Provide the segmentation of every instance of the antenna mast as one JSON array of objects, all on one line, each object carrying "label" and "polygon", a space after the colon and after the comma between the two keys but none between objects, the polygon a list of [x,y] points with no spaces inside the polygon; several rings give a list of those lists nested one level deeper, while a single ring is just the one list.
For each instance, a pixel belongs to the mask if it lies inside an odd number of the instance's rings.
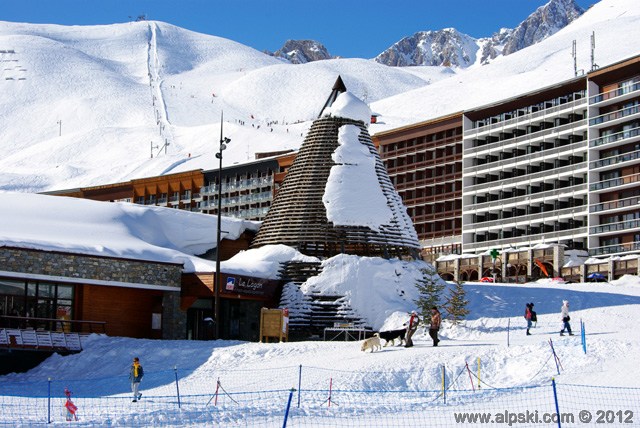
[{"label": "antenna mast", "polygon": [[597,70],[596,69],[600,67],[595,63],[595,31],[593,31],[591,37],[591,71]]},{"label": "antenna mast", "polygon": [[572,48],[572,52],[574,71],[574,77],[577,77],[578,73],[577,68],[577,51],[576,47],[577,43],[575,39],[573,41]]}]

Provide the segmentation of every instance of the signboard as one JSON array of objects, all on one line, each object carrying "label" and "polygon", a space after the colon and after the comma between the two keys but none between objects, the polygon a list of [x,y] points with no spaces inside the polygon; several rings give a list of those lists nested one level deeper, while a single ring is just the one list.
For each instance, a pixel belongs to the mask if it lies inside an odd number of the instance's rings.
[{"label": "signboard", "polygon": [[280,281],[234,275],[228,275],[222,274],[222,279],[221,284],[223,284],[220,290],[221,295],[239,297],[243,296],[261,298],[266,300],[273,298],[277,290]]},{"label": "signboard", "polygon": [[275,309],[261,308],[260,325],[260,343],[265,337],[265,342],[269,342],[269,337],[273,337],[278,338],[280,342],[288,341],[288,324],[289,318],[288,309]]}]

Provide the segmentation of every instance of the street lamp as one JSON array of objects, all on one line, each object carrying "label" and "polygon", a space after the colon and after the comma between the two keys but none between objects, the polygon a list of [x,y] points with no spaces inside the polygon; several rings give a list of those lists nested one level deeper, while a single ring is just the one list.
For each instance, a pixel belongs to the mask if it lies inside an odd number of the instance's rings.
[{"label": "street lamp", "polygon": [[227,145],[231,140],[227,137],[223,137],[223,117],[221,113],[221,118],[219,150],[214,156],[219,159],[218,182],[217,227],[216,266],[216,272],[214,298],[214,316],[215,336],[216,340],[220,338],[220,288],[221,284],[220,261],[221,223],[222,214],[221,211],[222,206],[221,202],[222,192],[222,152],[226,149]]}]

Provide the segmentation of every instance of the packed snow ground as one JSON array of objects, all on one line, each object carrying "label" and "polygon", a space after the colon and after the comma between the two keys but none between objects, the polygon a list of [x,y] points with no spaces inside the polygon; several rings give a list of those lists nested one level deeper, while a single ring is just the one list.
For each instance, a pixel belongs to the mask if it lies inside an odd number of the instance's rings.
[{"label": "packed snow ground", "polygon": [[[52,394],[58,404],[64,402],[63,387],[71,388],[81,421],[92,424],[134,425],[143,426],[173,424],[201,426],[226,420],[228,424],[280,426],[289,388],[302,388],[303,409],[313,403],[325,410],[330,385],[335,392],[337,414],[327,420],[310,408],[292,411],[292,421],[310,420],[310,426],[357,426],[358,417],[381,426],[396,426],[398,422],[446,426],[450,424],[431,410],[420,409],[425,402],[430,404],[441,388],[444,365],[451,403],[447,410],[492,410],[492,402],[478,403],[471,394],[479,360],[484,399],[499,399],[499,409],[541,408],[553,403],[553,396],[532,399],[548,392],[552,376],[563,394],[579,396],[561,398],[566,404],[565,410],[583,407],[594,412],[605,404],[597,394],[604,394],[614,402],[605,405],[634,406],[637,423],[640,373],[637,369],[640,337],[637,327],[637,314],[640,309],[640,280],[636,277],[628,276],[609,284],[582,284],[558,285],[543,281],[520,285],[466,283],[470,313],[467,320],[458,325],[444,322],[439,347],[434,348],[422,327],[414,337],[415,347],[388,346],[374,353],[360,351],[360,343],[349,341],[312,341],[285,343],[251,343],[235,341],[165,341],[93,336],[86,340],[82,353],[63,357],[56,354],[28,373],[4,375],[0,380],[5,411],[0,423],[11,423],[17,401],[45,406],[44,401],[33,397],[47,397],[47,379],[52,378]],[[142,385],[143,399],[137,404],[130,403],[128,376],[132,356],[139,356],[146,372]],[[421,397],[419,402],[412,402],[413,417],[392,406],[375,407],[369,400],[379,401],[382,396],[374,391],[395,391],[394,400],[402,403]],[[572,324],[575,335],[560,337],[560,306],[565,299],[570,301]],[[525,336],[524,304],[533,301],[539,317],[531,336]],[[351,407],[357,408],[363,399],[372,405],[364,416],[353,410],[353,420],[340,420]],[[176,398],[176,375],[185,410],[174,410]],[[580,319],[585,323],[587,353],[583,351],[580,334]],[[601,386],[580,392],[565,392],[576,385]],[[559,376],[551,352],[550,338],[561,364]],[[341,391],[369,391],[366,397],[355,398]],[[205,403],[215,397],[219,407],[207,407]],[[62,424],[63,418],[57,409],[53,421]],[[262,411],[254,407],[258,401],[266,406]],[[473,378],[465,370],[466,363],[470,366]],[[493,388],[525,388],[506,391]],[[243,393],[261,394],[247,398]],[[375,303],[377,312],[386,310]],[[112,397],[97,401],[91,397]],[[255,401],[250,407],[243,400]],[[214,394],[219,380],[219,395]],[[395,413],[396,419],[384,419]]]}]

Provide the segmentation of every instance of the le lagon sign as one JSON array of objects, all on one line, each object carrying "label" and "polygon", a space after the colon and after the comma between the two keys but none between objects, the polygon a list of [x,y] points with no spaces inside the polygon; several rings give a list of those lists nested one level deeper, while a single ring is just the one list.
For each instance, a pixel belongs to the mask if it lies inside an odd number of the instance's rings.
[{"label": "le lagon sign", "polygon": [[241,296],[249,296],[263,298],[273,298],[279,284],[279,281],[236,275],[228,275],[222,274],[223,279],[222,286],[220,290],[221,294]]}]

